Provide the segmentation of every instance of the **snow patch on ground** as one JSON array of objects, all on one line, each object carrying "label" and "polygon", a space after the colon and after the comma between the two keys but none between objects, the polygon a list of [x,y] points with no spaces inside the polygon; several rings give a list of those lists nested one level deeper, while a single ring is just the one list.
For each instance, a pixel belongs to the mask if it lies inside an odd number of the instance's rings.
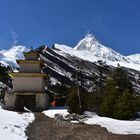
[{"label": "snow patch on ground", "polygon": [[21,113],[20,115],[20,113],[4,110],[3,110],[0,105],[0,139],[3,140],[11,140],[9,139],[16,140],[26,140],[27,138],[25,134],[26,127],[27,127],[29,123],[30,123],[35,119],[33,113]]},{"label": "snow patch on ground", "polygon": [[100,117],[96,115],[94,117],[90,118],[89,118],[84,122],[87,124],[93,125],[96,124],[101,126],[107,128],[108,131],[113,133],[116,134],[140,134],[140,121],[126,121],[118,120],[110,118],[104,117]]},{"label": "snow patch on ground", "polygon": [[68,109],[51,109],[49,110],[43,111],[43,113],[47,116],[51,118],[54,118],[55,114],[60,114],[64,116],[68,114],[69,114],[67,110]]},{"label": "snow patch on ground", "polygon": [[[107,128],[108,131],[113,133],[116,134],[140,134],[140,121],[127,121],[114,119],[105,117],[101,117],[97,115],[94,113],[86,112],[86,115],[90,118],[86,118],[84,122],[86,123],[84,124],[95,125],[99,125],[103,127]],[[42,112],[47,116],[53,118],[54,118],[55,114],[60,114],[64,116],[68,114],[69,114],[67,110],[68,109],[52,109]],[[72,120],[71,122],[73,122]]]}]

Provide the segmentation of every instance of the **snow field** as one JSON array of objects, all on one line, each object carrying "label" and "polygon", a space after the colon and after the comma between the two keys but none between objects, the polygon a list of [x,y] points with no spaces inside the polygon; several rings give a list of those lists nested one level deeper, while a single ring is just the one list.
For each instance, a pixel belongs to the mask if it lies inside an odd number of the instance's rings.
[{"label": "snow field", "polygon": [[34,120],[34,116],[33,113],[21,113],[20,115],[20,113],[4,110],[3,110],[0,105],[0,140],[11,140],[9,139],[16,140],[26,140],[27,138],[25,134],[26,127],[27,127],[29,123],[30,123]]},{"label": "snow field", "polygon": [[[84,122],[85,124],[94,125],[101,125],[99,126],[107,128],[108,131],[113,133],[116,134],[124,134],[122,135],[131,134],[140,134],[140,121],[127,121],[114,119],[105,117],[101,117],[93,113],[87,112],[84,113],[86,114],[91,118],[86,118]],[[59,113],[64,116],[68,114],[69,114],[67,110],[68,109],[51,109],[53,110],[49,110],[42,112],[47,116],[53,118],[54,118],[55,114],[58,114]]]}]

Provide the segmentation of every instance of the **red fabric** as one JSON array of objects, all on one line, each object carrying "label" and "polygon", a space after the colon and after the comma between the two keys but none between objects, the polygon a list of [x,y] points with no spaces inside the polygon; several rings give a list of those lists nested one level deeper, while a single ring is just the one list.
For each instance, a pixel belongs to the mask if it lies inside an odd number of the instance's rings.
[{"label": "red fabric", "polygon": [[51,101],[51,106],[54,107],[55,107],[56,103],[55,99],[52,103]]}]

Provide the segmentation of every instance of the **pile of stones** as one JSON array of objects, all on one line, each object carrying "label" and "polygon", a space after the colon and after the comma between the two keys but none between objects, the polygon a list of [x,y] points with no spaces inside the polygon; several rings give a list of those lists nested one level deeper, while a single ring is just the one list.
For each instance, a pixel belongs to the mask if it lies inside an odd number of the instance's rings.
[{"label": "pile of stones", "polygon": [[81,115],[75,113],[71,114],[65,115],[64,116],[61,114],[55,114],[55,118],[54,116],[55,120],[57,120],[57,122],[68,122],[75,121],[80,123],[84,123],[84,121],[89,117],[86,115]]}]

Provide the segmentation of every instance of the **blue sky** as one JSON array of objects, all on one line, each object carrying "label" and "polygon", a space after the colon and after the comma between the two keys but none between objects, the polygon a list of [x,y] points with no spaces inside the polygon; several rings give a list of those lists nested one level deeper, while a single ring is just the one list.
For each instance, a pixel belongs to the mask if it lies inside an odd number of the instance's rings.
[{"label": "blue sky", "polygon": [[41,45],[45,44],[51,47],[55,43],[65,44],[73,47],[77,44],[79,40],[83,38],[86,33],[89,32],[96,36],[97,39],[105,45],[114,49],[122,54],[127,55],[136,53],[140,53],[140,0],[0,0],[0,49],[6,49],[10,48],[14,44],[19,44],[28,46],[32,46],[35,48]]}]

